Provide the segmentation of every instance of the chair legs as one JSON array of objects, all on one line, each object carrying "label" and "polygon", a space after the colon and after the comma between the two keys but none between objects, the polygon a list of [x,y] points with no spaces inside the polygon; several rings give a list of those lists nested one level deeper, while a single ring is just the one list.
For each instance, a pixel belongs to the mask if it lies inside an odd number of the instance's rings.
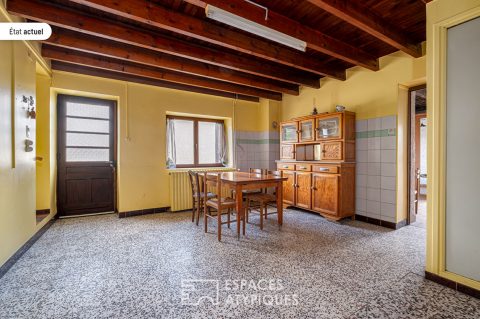
[{"label": "chair legs", "polygon": [[228,228],[230,228],[231,220],[231,209],[228,209],[227,212],[227,224]]},{"label": "chair legs", "polygon": [[[217,211],[217,233],[218,241],[221,241],[221,235],[222,231],[221,228],[223,223],[222,220],[222,213]],[[206,206],[204,206],[204,230],[206,234],[208,231],[208,217],[212,215],[211,214],[210,207]],[[228,228],[231,228],[231,221],[232,209],[228,209],[227,212],[227,224]],[[237,216],[237,222],[241,222],[238,219],[238,213]],[[244,233],[245,231],[245,223],[244,225]]]},{"label": "chair legs", "polygon": [[196,217],[196,223],[197,227],[199,225],[199,221],[201,213],[201,211],[202,207],[203,209],[204,201],[200,201],[196,207],[197,216]]},{"label": "chair legs", "polygon": [[192,199],[192,222],[196,221],[195,220],[195,212],[197,211],[196,206],[197,206],[196,204],[196,200],[194,196]]},{"label": "chair legs", "polygon": [[263,221],[264,211],[264,207],[262,204],[260,207],[260,229],[263,230]]},{"label": "chair legs", "polygon": [[209,209],[205,204],[204,209],[204,229],[206,234],[208,231],[208,216],[207,214],[209,213]]},{"label": "chair legs", "polygon": [[217,231],[218,241],[221,241],[221,229],[222,225],[221,212],[219,211],[217,211]]}]

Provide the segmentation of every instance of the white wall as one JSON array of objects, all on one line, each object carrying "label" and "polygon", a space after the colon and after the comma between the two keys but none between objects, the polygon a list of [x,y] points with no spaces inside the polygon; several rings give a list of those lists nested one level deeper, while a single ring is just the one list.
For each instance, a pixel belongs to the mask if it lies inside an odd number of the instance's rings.
[{"label": "white wall", "polygon": [[447,60],[447,85],[446,124],[447,154],[446,173],[446,270],[476,280],[480,280],[480,233],[478,229],[480,222],[480,136],[479,132],[480,106],[480,88],[479,84],[480,66],[478,59],[480,55],[480,17],[457,26],[448,29]]}]

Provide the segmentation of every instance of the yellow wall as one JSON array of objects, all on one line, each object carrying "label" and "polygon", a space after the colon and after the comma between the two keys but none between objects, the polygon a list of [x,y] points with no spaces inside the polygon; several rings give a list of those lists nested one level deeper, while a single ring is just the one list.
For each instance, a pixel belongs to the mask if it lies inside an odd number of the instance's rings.
[{"label": "yellow wall", "polygon": [[310,114],[313,109],[314,98],[318,112],[333,112],[336,105],[344,105],[350,111],[356,112],[357,119],[364,119],[395,115],[397,111],[398,85],[425,76],[425,56],[417,59],[411,57],[402,52],[396,52],[387,56],[380,58],[380,70],[376,72],[359,67],[355,67],[347,70],[347,81],[340,81],[326,78],[321,80],[321,89],[315,89],[302,87],[299,96],[284,95],[281,111],[281,120],[287,120],[291,118]]},{"label": "yellow wall", "polygon": [[118,208],[121,212],[126,211],[169,206],[169,186],[168,171],[165,166],[165,128],[167,112],[171,112],[206,115],[232,119],[235,130],[242,130],[255,131],[259,130],[260,104],[252,102],[238,101],[235,107],[232,99],[143,85],[62,72],[54,72],[52,80],[52,95],[63,93],[109,98],[118,100],[119,133],[118,138],[119,146],[118,169]]},{"label": "yellow wall", "polygon": [[25,153],[26,125],[30,125],[31,133],[31,139],[35,140],[35,121],[27,118],[27,114],[22,101],[22,95],[35,96],[35,60],[22,42],[0,41],[0,51],[2,55],[0,62],[0,185],[0,266],[13,255],[40,227],[36,225],[35,210],[35,151]]},{"label": "yellow wall", "polygon": [[37,157],[42,158],[42,160],[37,161],[36,168],[36,210],[50,209],[51,204],[50,173],[51,175],[50,167],[51,163],[50,162],[50,78],[42,75],[37,75],[36,80],[36,94],[37,98],[36,109],[37,114],[36,149]]},{"label": "yellow wall", "polygon": [[258,130],[263,132],[270,131],[279,130],[272,126],[273,121],[278,122],[279,120],[279,114],[281,106],[281,101],[275,101],[264,99],[260,99],[259,119],[258,124]]},{"label": "yellow wall", "polygon": [[[426,271],[480,290],[480,282],[446,271],[445,264],[445,223],[449,221],[445,220],[445,149],[446,143],[445,132],[446,128],[445,121],[445,110],[446,98],[445,94],[446,70],[446,30],[450,27],[480,16],[480,0],[437,0],[427,4],[427,79],[429,87],[427,91],[428,145],[427,164],[429,177],[427,187],[427,242]],[[465,264],[470,261],[464,260]]]}]

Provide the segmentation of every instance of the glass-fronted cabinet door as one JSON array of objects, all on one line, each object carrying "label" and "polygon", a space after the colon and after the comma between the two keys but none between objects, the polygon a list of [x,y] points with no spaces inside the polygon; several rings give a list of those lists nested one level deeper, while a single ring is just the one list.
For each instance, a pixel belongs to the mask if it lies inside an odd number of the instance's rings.
[{"label": "glass-fronted cabinet door", "polygon": [[316,119],[316,140],[334,139],[338,139],[342,138],[342,114],[337,114],[339,115],[334,115],[330,116],[320,117]]},{"label": "glass-fronted cabinet door", "polygon": [[314,132],[314,128],[315,120],[313,119],[307,119],[309,120],[304,120],[299,122],[299,141],[302,142],[307,142],[314,141],[315,137]]},{"label": "glass-fronted cabinet door", "polygon": [[298,141],[298,122],[285,122],[280,124],[280,135],[281,143],[297,143]]}]

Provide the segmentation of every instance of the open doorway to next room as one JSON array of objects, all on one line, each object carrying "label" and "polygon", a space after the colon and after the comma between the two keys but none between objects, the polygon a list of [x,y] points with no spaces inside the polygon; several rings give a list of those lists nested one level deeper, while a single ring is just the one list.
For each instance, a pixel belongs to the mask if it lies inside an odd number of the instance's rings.
[{"label": "open doorway to next room", "polygon": [[423,228],[426,228],[427,193],[426,191],[427,179],[427,120],[426,85],[420,86],[409,89],[410,113],[410,118],[409,175],[409,212],[407,220],[407,224]]}]

